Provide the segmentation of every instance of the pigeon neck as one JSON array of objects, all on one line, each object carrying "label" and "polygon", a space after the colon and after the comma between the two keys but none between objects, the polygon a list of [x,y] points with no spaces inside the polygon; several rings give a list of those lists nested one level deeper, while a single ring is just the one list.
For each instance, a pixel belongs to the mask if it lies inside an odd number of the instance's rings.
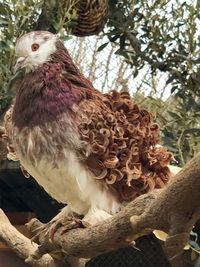
[{"label": "pigeon neck", "polygon": [[77,67],[74,63],[67,50],[63,44],[59,39],[56,44],[57,49],[55,53],[51,56],[52,61],[56,63],[57,61],[58,63],[62,62],[66,77],[71,84],[76,87],[79,87],[85,89],[94,89],[92,83],[87,79],[84,76]]},{"label": "pigeon neck", "polygon": [[96,93],[92,83],[84,77],[75,65],[72,60],[63,44],[59,40],[56,45],[57,51],[51,56],[51,60],[38,67],[35,71],[25,74],[20,85],[16,98],[13,115],[13,121],[15,125],[21,128],[25,126],[32,127],[38,125],[42,125],[48,122],[57,120],[60,115],[69,112],[73,113],[73,107],[84,99],[93,98]]},{"label": "pigeon neck", "polygon": [[63,78],[61,74],[61,63],[56,63],[48,62],[37,68],[34,72],[26,73],[23,78],[17,93],[14,108],[12,120],[13,119],[13,124],[20,128],[29,127],[40,126],[52,121],[56,121],[62,114],[73,113],[73,106],[78,103],[85,98],[85,92],[78,87],[74,87],[71,82]]}]

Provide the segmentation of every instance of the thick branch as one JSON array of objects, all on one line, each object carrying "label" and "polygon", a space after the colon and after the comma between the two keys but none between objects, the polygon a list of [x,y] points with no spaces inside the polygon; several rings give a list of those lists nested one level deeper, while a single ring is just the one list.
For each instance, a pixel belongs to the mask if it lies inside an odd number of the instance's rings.
[{"label": "thick branch", "polygon": [[[49,240],[45,240],[44,246],[42,246],[42,254],[47,251],[62,249],[70,255],[77,257],[93,257],[97,255],[129,244],[130,240],[135,240],[140,236],[150,232],[155,229],[163,230],[169,234],[168,238],[166,242],[167,253],[172,262],[180,262],[178,256],[182,251],[184,246],[188,240],[190,231],[195,223],[200,217],[200,206],[199,202],[200,182],[200,154],[198,154],[187,164],[181,172],[174,177],[172,182],[163,190],[155,191],[139,197],[131,203],[120,212],[102,223],[95,226],[84,229],[79,229],[73,230],[61,236],[59,230],[55,235],[54,242],[50,244]],[[38,222],[32,223],[32,229],[38,226]],[[131,229],[129,218],[134,215],[131,220],[133,229]],[[179,266],[184,267],[182,263],[174,266]]]},{"label": "thick branch", "polygon": [[[67,254],[80,258],[80,257],[87,258],[93,257],[106,252],[122,247],[126,246],[130,244],[129,238],[133,231],[130,222],[130,218],[133,214],[138,215],[142,214],[143,211],[147,209],[147,207],[159,194],[161,190],[155,190],[154,192],[141,196],[132,202],[117,214],[108,219],[102,223],[94,226],[83,229],[78,229],[72,230],[68,232],[61,236],[59,229],[55,234],[53,243],[48,240],[45,240],[45,244],[41,248],[41,255],[48,251],[63,249]],[[36,220],[29,223],[30,230],[34,232],[38,227],[43,225]],[[140,236],[145,234],[143,233],[137,233],[133,239],[136,239]],[[149,233],[148,229],[145,233]],[[62,231],[62,227],[60,230]]]},{"label": "thick branch", "polygon": [[[0,220],[0,238],[4,240],[8,246],[15,250],[21,257],[26,258],[31,252],[38,257],[49,251],[63,251],[67,254],[78,258],[82,257],[87,258],[96,256],[105,252],[125,246],[129,244],[131,240],[135,240],[140,236],[149,233],[155,229],[163,230],[169,234],[166,245],[168,255],[172,260],[172,262],[178,262],[176,257],[182,251],[183,247],[187,241],[191,230],[196,221],[200,218],[200,206],[199,202],[200,182],[200,153],[188,162],[181,172],[174,177],[172,182],[164,189],[154,191],[145,195],[140,196],[111,218],[97,225],[83,229],[74,229],[61,236],[62,227],[55,234],[53,243],[46,238],[40,237],[44,243],[36,254],[33,246],[29,240],[24,240],[21,235],[20,237],[24,247],[20,247],[22,243],[17,241],[20,235],[9,226],[10,231],[6,232],[8,221],[3,221],[1,215]],[[35,230],[42,224],[35,220],[30,225],[31,230]],[[185,266],[179,262],[177,266]],[[19,243],[20,246],[13,247]],[[131,223],[130,223],[130,216],[132,216]]]},{"label": "thick branch", "polygon": [[[133,235],[147,228],[163,230],[169,234],[165,244],[167,253],[172,262],[177,262],[177,256],[181,253],[188,240],[190,232],[193,226],[200,217],[200,201],[199,203],[200,195],[200,153],[199,153],[185,165],[181,172],[176,175],[171,183],[163,190],[159,196],[144,212],[141,216],[133,216],[131,219],[133,227]],[[183,266],[181,263],[178,265],[175,266]]]},{"label": "thick branch", "polygon": [[[40,258],[41,254],[44,254],[48,251],[65,251],[68,255],[68,260],[72,263],[71,266],[78,266],[74,256],[78,258],[82,257],[89,258],[120,247],[126,246],[131,242],[126,240],[131,235],[132,231],[130,220],[131,214],[140,215],[147,207],[157,196],[161,192],[158,190],[146,195],[143,195],[131,203],[120,212],[111,218],[100,224],[89,228],[72,230],[64,235],[60,235],[62,228],[55,233],[54,243],[49,242],[49,240],[45,240],[45,246],[42,246],[38,251],[38,245],[32,242],[20,233],[12,226],[2,210],[0,210],[0,239],[20,257],[23,259],[28,259],[31,266],[42,267],[59,267],[64,266],[62,262],[54,260],[48,253]],[[35,219],[29,225],[32,231],[38,229],[43,224]],[[37,262],[35,256],[39,256],[39,258]],[[141,235],[139,233],[135,238],[135,239]],[[44,242],[44,236],[42,238]]]}]

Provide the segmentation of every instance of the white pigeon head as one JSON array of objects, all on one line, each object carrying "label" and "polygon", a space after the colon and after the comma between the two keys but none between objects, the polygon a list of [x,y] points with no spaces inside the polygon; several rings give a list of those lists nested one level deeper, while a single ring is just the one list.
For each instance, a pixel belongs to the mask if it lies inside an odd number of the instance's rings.
[{"label": "white pigeon head", "polygon": [[17,58],[16,64],[14,68],[14,73],[18,72],[21,68],[25,69],[26,73],[32,71],[38,67],[40,65],[51,59],[51,54],[53,54],[56,50],[56,43],[59,39],[55,35],[49,32],[45,31],[34,31],[24,35],[17,40],[15,48],[15,54]]}]

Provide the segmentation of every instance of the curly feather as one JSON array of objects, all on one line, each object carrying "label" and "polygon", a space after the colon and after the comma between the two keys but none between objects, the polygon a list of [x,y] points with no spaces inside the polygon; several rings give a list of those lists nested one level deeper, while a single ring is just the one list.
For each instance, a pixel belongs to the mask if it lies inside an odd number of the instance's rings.
[{"label": "curly feather", "polygon": [[96,179],[104,181],[111,187],[120,194],[121,200],[128,201],[132,200],[137,196],[155,188],[163,187],[169,179],[170,175],[170,171],[168,165],[173,155],[162,147],[156,147],[159,142],[159,127],[153,120],[153,115],[144,109],[140,109],[128,93],[119,93],[114,90],[106,94],[101,95],[101,99],[81,102],[78,109],[78,114],[80,123],[79,128],[81,139],[85,141],[88,146],[85,152],[85,162],[90,170],[94,173]]}]

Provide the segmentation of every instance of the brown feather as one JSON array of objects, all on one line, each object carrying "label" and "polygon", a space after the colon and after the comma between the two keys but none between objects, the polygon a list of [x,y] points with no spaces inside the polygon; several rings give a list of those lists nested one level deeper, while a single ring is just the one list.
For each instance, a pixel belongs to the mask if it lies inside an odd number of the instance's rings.
[{"label": "brown feather", "polygon": [[85,163],[98,180],[100,179],[117,192],[121,200],[128,201],[132,200],[136,197],[153,189],[163,187],[167,182],[170,176],[170,171],[167,166],[172,158],[172,154],[162,147],[156,147],[159,142],[159,127],[153,120],[153,115],[144,109],[140,109],[133,101],[128,93],[120,93],[113,91],[103,95],[99,92],[93,89],[93,95],[96,95],[95,99],[83,101],[78,105],[79,130],[81,139],[87,143],[86,151],[81,151],[85,159]]},{"label": "brown feather", "polygon": [[[162,147],[156,147],[160,142],[158,125],[154,122],[152,114],[146,110],[139,108],[128,93],[120,93],[114,90],[106,94],[102,94],[94,88],[91,82],[86,79],[76,67],[63,44],[58,40],[56,44],[57,49],[51,56],[51,60],[41,65],[34,71],[26,74],[20,87],[16,99],[14,113],[12,119],[16,133],[20,132],[24,139],[22,144],[15,133],[15,145],[19,148],[21,156],[25,159],[29,158],[29,164],[33,167],[35,161],[39,162],[43,156],[51,159],[53,165],[57,166],[59,162],[66,160],[66,149],[71,150],[75,153],[82,166],[91,172],[94,178],[116,195],[120,201],[131,201],[136,197],[153,189],[163,187],[169,179],[170,173],[168,166],[172,154]],[[30,154],[28,135],[26,131],[34,134]],[[36,134],[37,126],[40,134]]]}]

